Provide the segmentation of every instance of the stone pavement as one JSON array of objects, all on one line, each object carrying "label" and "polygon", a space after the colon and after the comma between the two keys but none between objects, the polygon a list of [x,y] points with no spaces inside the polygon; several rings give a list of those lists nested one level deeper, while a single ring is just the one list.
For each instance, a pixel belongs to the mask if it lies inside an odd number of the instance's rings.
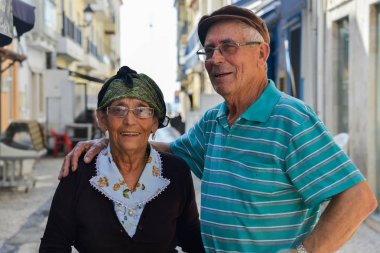
[{"label": "stone pavement", "polygon": [[[12,191],[0,188],[0,253],[31,253],[38,252],[39,243],[45,227],[52,197],[58,182],[57,177],[63,158],[44,157],[37,164],[33,171],[33,175],[36,180],[36,186],[28,192],[20,191]],[[351,241],[338,251],[340,253],[371,253],[380,252],[380,234],[376,232],[364,224],[354,236]],[[176,132],[170,129],[167,129],[157,134],[156,140],[161,141],[169,140],[180,136]],[[196,186],[197,196],[199,199],[199,179],[194,181]]]},{"label": "stone pavement", "polygon": [[0,253],[13,253],[20,252],[27,253],[38,252],[38,247],[40,239],[43,233],[53,194],[58,183],[57,176],[62,162],[62,158],[55,158],[45,157],[36,164],[33,175],[36,180],[36,186],[28,192],[6,189],[0,190]]}]

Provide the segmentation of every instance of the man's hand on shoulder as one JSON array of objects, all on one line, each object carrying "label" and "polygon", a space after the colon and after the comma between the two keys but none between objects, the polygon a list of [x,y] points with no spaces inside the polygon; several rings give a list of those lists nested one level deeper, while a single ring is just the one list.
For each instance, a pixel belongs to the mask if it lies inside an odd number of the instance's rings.
[{"label": "man's hand on shoulder", "polygon": [[70,164],[71,166],[72,171],[76,171],[79,157],[85,152],[84,162],[87,163],[91,162],[98,153],[104,148],[108,145],[109,140],[105,138],[101,138],[103,139],[98,139],[78,142],[71,152],[66,155],[59,174],[58,178],[59,180],[65,177],[69,174]]}]

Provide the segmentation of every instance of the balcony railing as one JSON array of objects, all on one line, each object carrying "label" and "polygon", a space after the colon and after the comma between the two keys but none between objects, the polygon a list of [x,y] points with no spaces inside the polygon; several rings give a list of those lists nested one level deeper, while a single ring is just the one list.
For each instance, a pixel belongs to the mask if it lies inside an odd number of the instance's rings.
[{"label": "balcony railing", "polygon": [[99,51],[97,46],[89,39],[87,39],[87,53],[95,57],[98,61],[103,62],[103,55]]},{"label": "balcony railing", "polygon": [[67,16],[63,15],[63,21],[62,32],[62,36],[71,38],[74,42],[81,46],[82,46],[82,34],[81,29],[72,22]]},{"label": "balcony railing", "polygon": [[92,55],[97,58],[98,58],[98,50],[96,45],[89,39],[87,39],[87,53],[91,54]]}]

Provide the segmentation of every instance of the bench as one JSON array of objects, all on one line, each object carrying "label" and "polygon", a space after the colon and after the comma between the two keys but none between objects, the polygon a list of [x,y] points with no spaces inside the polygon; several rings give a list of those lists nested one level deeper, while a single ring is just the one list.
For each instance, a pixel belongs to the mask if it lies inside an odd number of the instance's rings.
[{"label": "bench", "polygon": [[29,120],[27,121],[15,121],[10,124],[6,131],[4,139],[1,140],[0,145],[0,187],[23,187],[27,191],[35,182],[32,176],[32,170],[37,160],[47,153],[46,144],[46,139],[41,126],[36,120]]}]

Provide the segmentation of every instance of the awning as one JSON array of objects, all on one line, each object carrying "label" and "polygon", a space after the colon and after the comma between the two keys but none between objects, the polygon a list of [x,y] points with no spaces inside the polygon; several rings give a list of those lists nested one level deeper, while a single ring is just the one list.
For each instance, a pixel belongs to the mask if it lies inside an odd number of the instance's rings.
[{"label": "awning", "polygon": [[241,0],[237,1],[238,2],[231,4],[233,5],[241,7],[246,7],[247,5],[252,3],[256,1],[257,0]]},{"label": "awning", "polygon": [[105,80],[104,80],[94,77],[87,75],[77,72],[69,70],[69,75],[71,76],[80,78],[88,81],[95,82],[102,84],[104,84]]},{"label": "awning", "polygon": [[233,4],[233,5],[241,7],[244,7],[252,10],[259,16],[264,20],[269,30],[272,26],[276,26],[276,24],[280,18],[281,6],[281,1],[279,0],[266,1],[262,3],[264,1],[248,0],[240,0]]},{"label": "awning", "polygon": [[26,3],[21,0],[12,0],[12,2],[8,1],[0,5],[0,47],[6,46],[12,42],[13,36],[13,26],[17,27],[16,28],[17,36],[19,39],[25,32],[29,31],[34,27],[35,19],[35,8],[27,3]]},{"label": "awning", "polygon": [[255,13],[260,16],[265,22],[269,30],[276,27],[279,20],[280,20],[281,14],[280,15],[281,9],[281,2],[278,0],[274,1],[273,1],[266,5]]},{"label": "awning", "polygon": [[63,70],[67,70],[69,74],[69,76],[80,78],[85,80],[102,84],[105,84],[103,83],[107,80],[104,80],[94,77],[84,74],[70,70],[65,68],[57,67],[57,69]]},{"label": "awning", "polygon": [[13,23],[16,28],[17,33],[17,37],[19,37],[26,32],[30,31],[34,26],[35,20],[35,7],[30,5],[26,3],[21,0],[12,0],[13,14]]},{"label": "awning", "polygon": [[2,47],[11,43],[12,39],[13,24],[12,11],[12,5],[10,1],[3,1],[0,5],[0,47]]}]

